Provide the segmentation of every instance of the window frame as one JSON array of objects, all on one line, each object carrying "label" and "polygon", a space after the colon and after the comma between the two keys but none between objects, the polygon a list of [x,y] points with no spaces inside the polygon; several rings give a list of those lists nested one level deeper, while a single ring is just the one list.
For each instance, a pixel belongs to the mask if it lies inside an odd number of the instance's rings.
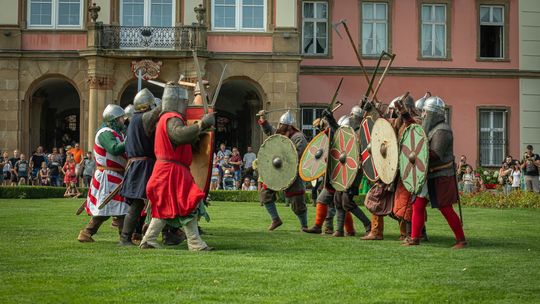
[{"label": "window frame", "polygon": [[59,14],[60,6],[60,0],[51,0],[51,24],[45,25],[37,24],[32,24],[31,21],[32,17],[31,12],[32,4],[32,0],[28,0],[27,5],[27,29],[42,29],[49,30],[53,29],[64,30],[79,30],[83,29],[84,20],[85,20],[84,12],[85,0],[79,0],[79,23],[76,25],[62,25],[58,24],[59,18],[60,12]]},{"label": "window frame", "polygon": [[[509,0],[476,0],[476,15],[477,39],[476,62],[510,62],[509,51],[510,47],[509,42],[509,30],[510,24],[509,20],[510,16],[509,10],[510,10]],[[481,50],[480,39],[480,30],[481,26],[480,21],[480,6],[502,6],[504,10],[503,13],[504,22],[503,23],[503,45],[502,47],[503,57],[496,58],[486,57],[481,57],[480,54]]]},{"label": "window frame", "polygon": [[269,4],[268,0],[263,0],[263,28],[245,28],[241,25],[242,21],[242,10],[243,6],[242,1],[244,0],[235,0],[235,7],[236,11],[235,26],[234,28],[216,27],[215,24],[215,0],[210,0],[211,12],[210,16],[211,24],[210,28],[212,32],[222,32],[245,33],[266,33],[269,27],[267,23],[268,23],[269,18],[268,14],[269,10],[268,11]]},{"label": "window frame", "polygon": [[[333,0],[303,0],[298,2],[298,7],[297,11],[298,21],[300,23],[298,27],[300,31],[300,35],[299,36],[301,40],[299,44],[299,54],[308,58],[317,59],[328,59],[332,58],[332,43],[333,31],[329,28],[332,26],[331,19],[332,14],[333,10]],[[303,8],[305,2],[325,2],[327,5],[327,49],[326,54],[312,54],[303,52],[303,48],[304,42],[303,43],[304,27]]]},{"label": "window frame", "polygon": [[[451,61],[452,59],[451,53],[452,21],[453,14],[452,9],[452,0],[417,0],[418,17],[418,49],[417,60],[422,61]],[[445,48],[445,57],[427,57],[423,56],[422,51],[422,9],[423,5],[446,5],[446,15]]]},{"label": "window frame", "polygon": [[387,14],[386,18],[387,30],[386,36],[387,36],[386,46],[386,50],[388,53],[392,53],[392,40],[393,10],[394,0],[359,0],[358,2],[359,20],[358,24],[359,36],[358,49],[362,58],[371,59],[378,58],[381,54],[363,54],[363,20],[362,16],[363,12],[363,3],[375,3],[386,4],[387,8]]},{"label": "window frame", "polygon": [[[144,24],[139,27],[155,27],[151,25],[151,12],[152,0],[146,0],[142,2],[144,6],[143,13],[143,23]],[[172,3],[171,20],[171,25],[169,26],[164,26],[167,27],[174,27],[176,22],[175,20],[176,16],[175,12],[176,10],[176,0],[172,0],[171,3]],[[124,0],[120,0],[119,3],[119,18],[120,26],[126,26],[128,25],[124,25],[124,21],[123,8]],[[137,27],[139,26],[135,26],[133,27]]]},{"label": "window frame", "polygon": [[[503,143],[502,161],[507,154],[508,156],[508,148],[509,144],[508,140],[510,113],[510,107],[500,106],[478,106],[477,109],[477,165],[483,167],[490,168],[499,167],[501,163],[487,164],[482,164],[481,153],[481,145],[482,147],[481,139],[481,135],[482,131],[481,126],[481,114],[484,112],[503,112],[503,129],[502,127],[504,144]],[[489,153],[493,153],[492,148]]]},{"label": "window frame", "polygon": [[320,131],[313,127],[312,122],[308,124],[304,124],[304,110],[312,110],[313,118],[313,120],[317,118],[316,111],[319,110],[323,111],[326,107],[325,105],[321,104],[304,104],[300,106],[300,122],[299,124],[300,130],[305,136],[304,130],[309,130],[313,133],[312,134],[311,138],[308,138],[308,141],[315,137],[319,132]]}]

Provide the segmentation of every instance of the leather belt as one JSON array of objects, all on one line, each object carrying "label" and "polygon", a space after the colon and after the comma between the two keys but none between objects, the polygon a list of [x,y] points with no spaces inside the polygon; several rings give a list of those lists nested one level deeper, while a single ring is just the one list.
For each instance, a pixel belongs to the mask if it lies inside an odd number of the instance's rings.
[{"label": "leather belt", "polygon": [[453,166],[454,162],[452,161],[435,167],[429,168],[429,172],[432,173],[438,171],[442,171],[440,170],[451,168]]},{"label": "leather belt", "polygon": [[107,170],[114,171],[120,173],[124,173],[125,169],[123,168],[103,167],[105,166],[97,166],[97,169],[101,171]]},{"label": "leather belt", "polygon": [[127,160],[132,162],[135,161],[149,160],[152,159],[152,158],[144,156],[140,156],[142,157],[132,157]]},{"label": "leather belt", "polygon": [[185,167],[189,169],[189,168],[190,167],[185,164],[178,161],[166,159],[157,158],[157,161],[165,162],[170,163],[177,164]]}]

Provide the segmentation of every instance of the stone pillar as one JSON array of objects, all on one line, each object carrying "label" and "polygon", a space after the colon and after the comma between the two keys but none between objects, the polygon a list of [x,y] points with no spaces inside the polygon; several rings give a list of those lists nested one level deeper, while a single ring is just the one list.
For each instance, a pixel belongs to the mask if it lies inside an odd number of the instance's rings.
[{"label": "stone pillar", "polygon": [[88,116],[88,144],[87,148],[89,151],[93,148],[96,131],[102,120],[102,114],[106,104],[111,103],[110,97],[112,96],[112,88],[113,82],[111,76],[107,75],[93,75],[88,78],[89,87]]},{"label": "stone pillar", "polygon": [[97,88],[90,86],[89,92],[88,109],[88,130],[87,151],[92,151],[95,137],[95,133],[97,126],[97,96],[98,98]]}]

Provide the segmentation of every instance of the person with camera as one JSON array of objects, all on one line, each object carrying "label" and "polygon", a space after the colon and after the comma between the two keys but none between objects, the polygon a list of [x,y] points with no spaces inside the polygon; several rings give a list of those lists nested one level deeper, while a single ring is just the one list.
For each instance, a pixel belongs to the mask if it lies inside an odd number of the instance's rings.
[{"label": "person with camera", "polygon": [[460,160],[460,162],[458,163],[456,171],[456,175],[458,183],[458,187],[461,192],[463,189],[463,176],[465,173],[467,167],[471,167],[467,164],[467,159],[465,155],[461,155]]},{"label": "person with camera", "polygon": [[540,155],[533,153],[533,145],[529,145],[525,148],[528,150],[524,153],[521,167],[524,171],[525,187],[527,191],[533,191],[540,194],[539,172],[540,162]]}]

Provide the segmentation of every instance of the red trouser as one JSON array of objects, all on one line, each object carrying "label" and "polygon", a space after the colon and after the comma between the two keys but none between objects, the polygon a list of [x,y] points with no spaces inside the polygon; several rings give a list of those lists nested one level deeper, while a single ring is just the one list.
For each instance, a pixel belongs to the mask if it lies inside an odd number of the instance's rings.
[{"label": "red trouser", "polygon": [[[424,227],[426,216],[426,211],[427,199],[425,198],[417,197],[413,204],[412,225],[411,238],[420,238],[422,229]],[[457,241],[465,240],[465,238],[462,226],[458,216],[455,212],[451,205],[445,207],[439,208],[440,211],[445,218],[453,232]]]},{"label": "red trouser", "polygon": [[[321,227],[323,227],[322,226],[327,215],[328,210],[328,206],[329,205],[318,202],[316,206],[315,225]],[[352,217],[350,213],[351,212],[346,212],[345,221],[344,227],[346,232],[354,232],[354,225]]]}]

